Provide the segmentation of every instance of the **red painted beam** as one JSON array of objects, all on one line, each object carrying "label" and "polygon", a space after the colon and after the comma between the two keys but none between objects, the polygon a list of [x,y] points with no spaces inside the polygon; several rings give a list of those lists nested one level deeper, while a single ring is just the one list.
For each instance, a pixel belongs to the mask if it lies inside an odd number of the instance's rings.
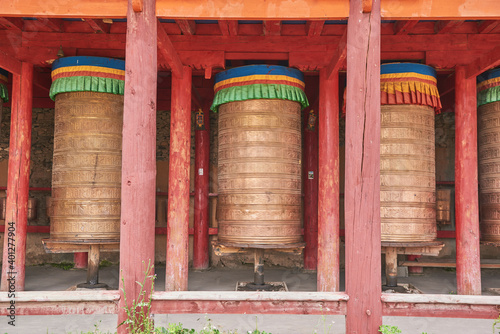
[{"label": "red painted beam", "polygon": [[345,156],[347,167],[345,173],[345,223],[346,291],[352,301],[347,304],[346,333],[377,333],[382,322],[381,285],[381,251],[380,194],[380,42],[381,26],[380,1],[374,1],[371,13],[362,14],[362,0],[351,0],[348,24],[347,49],[347,88]]},{"label": "red painted beam", "polygon": [[478,33],[482,34],[489,33],[495,29],[498,25],[500,22],[500,20],[484,20],[482,21],[477,23],[478,29]]},{"label": "red painted beam", "polygon": [[308,21],[306,24],[306,34],[309,38],[310,37],[320,36],[322,32],[324,26],[325,20],[321,20],[317,21]]},{"label": "red painted beam", "polygon": [[408,35],[411,31],[417,24],[420,21],[416,20],[408,20],[404,21],[397,21],[394,25],[393,29],[395,35]]},{"label": "red painted beam", "polygon": [[338,71],[344,66],[347,53],[347,29],[346,29],[339,43],[335,52],[332,57],[332,60],[326,68],[325,76],[328,80],[332,79],[334,76],[338,75]]},{"label": "red painted beam", "polygon": [[263,21],[263,34],[266,36],[280,36],[281,34],[281,21],[277,20],[267,20]]},{"label": "red painted beam", "polygon": [[477,121],[476,102],[476,78],[466,78],[466,69],[462,66],[456,67],[455,110],[455,211],[456,239],[457,285],[457,294],[481,294],[480,246],[478,191]]},{"label": "red painted beam", "polygon": [[237,36],[238,34],[238,21],[236,20],[218,20],[219,27],[223,36]]},{"label": "red painted beam", "polygon": [[9,55],[1,50],[0,51],[0,67],[14,74],[20,75],[21,73],[21,62],[14,58]]},{"label": "red painted beam", "polygon": [[74,263],[75,263],[74,267],[82,269],[82,268],[86,268],[88,264],[88,252],[76,252],[78,253],[74,253]]},{"label": "red painted beam", "polygon": [[183,35],[195,35],[196,31],[196,24],[194,20],[190,20],[179,19],[175,20],[175,21],[179,27]]},{"label": "red painted beam", "polygon": [[474,60],[466,66],[465,71],[466,78],[472,78],[480,74],[489,69],[500,65],[500,46],[497,47],[487,52],[481,54],[478,58]]},{"label": "red painted beam", "polygon": [[447,21],[437,21],[435,24],[435,29],[434,29],[437,34],[449,33],[450,32],[465,22],[464,20],[451,20]]},{"label": "red painted beam", "polygon": [[184,66],[182,77],[172,76],[172,98],[170,138],[170,146],[168,195],[166,269],[165,291],[185,291],[188,287],[188,266],[189,254],[188,250],[189,206],[189,183],[191,127],[191,97],[192,75],[191,68]]},{"label": "red painted beam", "polygon": [[104,23],[102,19],[84,19],[91,28],[97,33],[103,33],[105,34],[110,32],[110,29],[111,25],[109,24]]},{"label": "red painted beam", "polygon": [[[143,12],[135,13],[132,7],[132,0],[128,0],[126,60],[122,149],[122,176],[120,238],[120,270],[122,279],[119,284],[120,296],[118,307],[118,325],[128,318],[124,306],[131,307],[133,299],[138,300],[141,287],[136,283],[145,281],[146,269],[149,264],[154,265],[155,251],[155,214],[156,168],[156,105],[157,83],[157,23],[155,10],[156,0],[144,0]],[[124,334],[128,332],[126,326],[120,326],[117,333]],[[151,291],[150,281],[146,280],[144,291]],[[128,298],[125,302],[124,292]],[[150,298],[146,294],[145,301]]]},{"label": "red painted beam", "polygon": [[8,30],[16,31],[20,32],[22,31],[24,26],[24,22],[22,18],[14,18],[0,17],[0,25],[2,25]]},{"label": "red painted beam", "polygon": [[165,31],[161,23],[158,20],[157,24],[158,38],[158,50],[162,57],[166,60],[170,67],[173,74],[178,77],[182,79],[183,71],[183,65],[169,37]]},{"label": "red painted beam", "polygon": [[195,118],[195,185],[194,208],[194,229],[193,252],[193,268],[198,269],[205,269],[209,267],[209,192],[210,138],[210,110],[207,106],[202,114],[196,113]]},{"label": "red painted beam", "polygon": [[318,291],[339,291],[339,264],[339,209],[339,119],[338,72],[334,72],[332,79],[328,80],[327,70],[323,68],[320,72],[319,92],[318,155],[319,182],[318,191],[318,233],[317,286]]},{"label": "red painted beam", "polygon": [[44,26],[53,32],[63,32],[62,26],[63,27],[62,23],[63,23],[62,19],[52,18],[40,18],[40,17],[36,19],[40,24]]},{"label": "red painted beam", "polygon": [[11,120],[8,171],[6,209],[5,227],[7,231],[4,238],[1,280],[1,291],[23,291],[25,283],[25,264],[27,229],[27,218],[29,191],[32,113],[33,73],[33,65],[28,63],[21,63],[21,75],[14,75],[12,87]]}]

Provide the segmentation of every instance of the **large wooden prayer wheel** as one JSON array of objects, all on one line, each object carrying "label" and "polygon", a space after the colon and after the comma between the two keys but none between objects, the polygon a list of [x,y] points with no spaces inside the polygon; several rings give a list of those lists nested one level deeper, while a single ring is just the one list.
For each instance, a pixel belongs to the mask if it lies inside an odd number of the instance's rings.
[{"label": "large wooden prayer wheel", "polygon": [[279,66],[254,65],[231,69],[217,75],[215,89],[216,95],[212,109],[219,112],[218,164],[219,176],[219,183],[217,215],[219,232],[218,237],[219,242],[225,244],[254,245],[278,245],[298,243],[302,241],[301,222],[301,110],[308,103],[303,90],[304,86],[302,73],[297,70]]},{"label": "large wooden prayer wheel", "polygon": [[51,97],[55,98],[55,117],[54,148],[52,178],[51,222],[50,235],[51,239],[64,240],[119,240],[120,224],[121,170],[121,154],[123,106],[123,89],[124,61],[94,57],[71,57],[60,59],[54,63],[52,75],[54,81],[51,90]]},{"label": "large wooden prayer wheel", "polygon": [[500,68],[483,73],[478,78],[478,148],[481,220],[480,219],[481,241],[500,243]]},{"label": "large wooden prayer wheel", "polygon": [[399,63],[381,65],[381,136],[380,169],[381,189],[380,199],[382,242],[397,242],[406,243],[435,241],[437,234],[436,216],[434,115],[441,107],[436,85],[436,74],[433,68],[418,64]]}]

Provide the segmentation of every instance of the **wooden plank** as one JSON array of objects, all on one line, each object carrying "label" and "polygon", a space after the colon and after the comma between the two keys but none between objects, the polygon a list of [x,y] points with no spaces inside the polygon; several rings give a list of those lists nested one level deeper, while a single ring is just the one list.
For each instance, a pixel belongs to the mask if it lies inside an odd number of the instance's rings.
[{"label": "wooden plank", "polygon": [[346,29],[339,43],[335,52],[332,57],[331,61],[326,68],[325,74],[327,79],[331,79],[333,76],[338,75],[338,72],[344,65],[347,53],[347,29]]},{"label": "wooden plank", "polygon": [[234,20],[218,20],[218,22],[221,32],[223,36],[237,36],[238,34],[238,21]]},{"label": "wooden plank", "polygon": [[281,34],[281,21],[277,20],[264,20],[263,23],[263,34],[266,36],[280,36]]},{"label": "wooden plank", "polygon": [[62,23],[63,23],[62,19],[61,19],[41,17],[37,18],[38,23],[49,29],[50,31],[55,32],[63,32],[62,26],[63,27]]},{"label": "wooden plank", "polygon": [[478,33],[482,34],[489,33],[495,29],[498,25],[500,22],[500,20],[484,20],[482,21],[477,23],[478,29]]},{"label": "wooden plank", "polygon": [[[404,261],[399,264],[401,266],[428,267],[437,267],[441,268],[442,267],[455,268],[456,266],[456,262],[452,261],[453,262],[440,262],[418,261]],[[481,269],[500,269],[500,263],[481,263],[480,266]]]},{"label": "wooden plank", "polygon": [[419,21],[417,20],[407,20],[403,21],[397,21],[394,25],[393,29],[395,35],[408,35],[411,31],[416,25]]},{"label": "wooden plank", "polygon": [[462,66],[457,66],[455,74],[455,163],[455,214],[456,236],[457,282],[457,293],[465,295],[481,294],[480,245],[478,190],[477,122],[476,101],[476,78],[466,78],[466,68]]},{"label": "wooden plank", "polygon": [[[250,59],[259,60],[288,60],[290,55],[286,52],[248,52],[229,52],[225,54],[225,60],[246,60]],[[307,55],[307,52],[302,53]],[[292,67],[294,65],[289,65]]]},{"label": "wooden plank", "polygon": [[20,32],[22,31],[24,26],[24,22],[22,18],[14,18],[0,17],[0,25],[3,25],[7,30],[11,30]]},{"label": "wooden plank", "polygon": [[322,32],[324,26],[325,20],[320,20],[316,21],[308,21],[306,24],[306,34],[309,38],[310,37],[320,36]]},{"label": "wooden plank", "polygon": [[[119,286],[120,296],[118,307],[118,325],[128,318],[124,306],[131,307],[133,299],[138,300],[140,287],[136,282],[146,281],[144,291],[151,291],[150,281],[146,279],[148,265],[154,265],[155,251],[155,227],[156,157],[156,105],[157,83],[157,21],[155,13],[156,0],[144,0],[143,12],[135,13],[132,7],[132,0],[128,0],[126,60],[123,124],[122,157],[121,217],[120,226],[120,266],[121,278]],[[117,328],[120,334],[128,333],[126,326],[121,326]],[[145,302],[150,298],[146,295]],[[126,292],[127,300],[123,297]]]},{"label": "wooden plank", "polygon": [[3,247],[3,261],[1,277],[1,290],[12,292],[24,290],[25,282],[25,265],[27,230],[27,219],[29,191],[31,144],[32,110],[33,84],[33,64],[23,62],[21,66],[21,75],[13,75],[12,91],[11,116],[9,155],[7,185],[6,214],[5,223],[7,231]]},{"label": "wooden plank", "polygon": [[346,292],[355,303],[347,303],[346,333],[377,333],[382,322],[381,285],[381,251],[380,196],[380,32],[381,27],[380,2],[374,1],[371,14],[362,14],[362,1],[352,0],[350,4],[350,15],[348,21],[347,50],[347,92],[345,159],[349,165],[345,172],[345,224]]},{"label": "wooden plank", "polygon": [[326,292],[339,291],[340,275],[339,245],[340,241],[338,232],[340,221],[338,204],[339,200],[339,133],[338,120],[339,110],[338,81],[338,71],[334,72],[330,80],[326,69],[321,69],[320,74],[319,99],[318,142],[318,215],[318,237],[317,290]]},{"label": "wooden plank", "polygon": [[175,21],[179,27],[183,35],[194,35],[196,32],[196,24],[194,20],[187,20],[177,19]]},{"label": "wooden plank", "polygon": [[216,68],[221,69],[225,68],[225,53],[222,51],[207,51],[203,52],[197,51],[183,51],[178,53],[180,61],[183,65],[188,66],[194,69],[199,70],[210,68]]},{"label": "wooden plank", "polygon": [[2,68],[14,74],[19,75],[21,72],[21,62],[6,53],[1,50],[0,51],[0,68]]},{"label": "wooden plank", "polygon": [[487,52],[482,54],[477,58],[465,67],[465,74],[466,78],[474,78],[478,75],[489,69],[493,68],[500,65],[500,46],[497,47]]},{"label": "wooden plank", "polygon": [[[210,111],[209,106],[204,106],[203,115],[195,114],[195,185],[194,208],[194,228],[193,251],[193,268],[198,269],[205,269],[209,267],[209,195],[210,137]],[[199,118],[202,122],[202,126],[199,125]]]},{"label": "wooden plank", "polygon": [[97,33],[109,33],[111,25],[109,24],[104,23],[102,19],[84,19],[93,30]]},{"label": "wooden plank", "polygon": [[466,21],[462,20],[448,20],[446,21],[438,21],[435,23],[435,27],[434,29],[437,34],[449,33],[462,24]]},{"label": "wooden plank", "polygon": [[165,31],[161,23],[158,20],[157,25],[158,39],[158,49],[163,58],[166,60],[170,67],[173,74],[178,77],[182,79],[183,71],[183,65],[169,37]]},{"label": "wooden plank", "polygon": [[192,71],[190,67],[184,66],[182,77],[172,76],[172,100],[170,134],[169,182],[168,195],[169,193],[167,220],[167,250],[165,291],[186,291],[188,286],[189,237],[188,233],[189,223],[189,183],[191,128],[191,99]]}]

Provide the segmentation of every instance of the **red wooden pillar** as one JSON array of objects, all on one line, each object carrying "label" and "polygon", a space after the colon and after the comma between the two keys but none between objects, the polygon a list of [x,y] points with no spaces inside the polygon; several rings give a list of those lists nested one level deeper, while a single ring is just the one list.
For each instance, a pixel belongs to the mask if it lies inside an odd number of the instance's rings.
[{"label": "red wooden pillar", "polygon": [[455,76],[455,185],[456,229],[456,258],[457,280],[457,294],[481,295],[480,246],[479,214],[478,205],[478,180],[477,157],[477,121],[476,88],[476,77],[466,78],[464,66],[457,66]]},{"label": "red wooden pillar", "polygon": [[303,160],[304,212],[304,240],[306,244],[304,251],[304,269],[313,270],[317,270],[318,252],[318,145],[317,110],[306,110],[304,114],[303,149]]},{"label": "red wooden pillar", "polygon": [[25,263],[27,228],[27,218],[29,191],[31,140],[33,84],[33,64],[22,62],[21,67],[21,75],[13,74],[11,113],[11,119],[9,152],[6,209],[5,229],[3,251],[3,262],[1,278],[1,291],[24,291],[25,281]]},{"label": "red wooden pillar", "polygon": [[320,69],[319,96],[319,148],[318,157],[319,163],[318,212],[318,240],[317,287],[318,291],[339,291],[339,286],[339,107],[338,84],[338,72],[333,74],[333,78],[328,80],[326,76],[326,69]]},{"label": "red wooden pillar", "polygon": [[78,253],[74,253],[74,258],[75,268],[86,268],[88,264],[88,253],[86,252],[76,252]]},{"label": "red wooden pillar", "polygon": [[[120,272],[125,282],[120,281],[120,295],[118,320],[119,324],[126,319],[124,294],[122,290],[126,291],[127,303],[130,308],[133,300],[138,298],[140,287],[136,282],[144,281],[146,266],[154,264],[155,237],[156,145],[156,106],[157,84],[157,37],[155,5],[155,0],[144,0],[142,12],[134,12],[132,5],[133,0],[129,0],[127,15],[126,59],[122,151],[121,223],[120,232]],[[119,326],[118,333],[128,333],[125,326]],[[150,291],[150,279],[145,286],[146,291]]]},{"label": "red wooden pillar", "polygon": [[350,15],[348,21],[347,48],[346,134],[345,203],[346,280],[346,291],[349,295],[346,319],[346,333],[377,334],[382,321],[381,286],[381,235],[380,212],[380,41],[381,27],[380,0],[373,0],[372,12],[362,13],[363,0],[350,0]]},{"label": "red wooden pillar", "polygon": [[179,79],[176,75],[172,75],[172,96],[169,165],[168,204],[167,227],[166,276],[165,291],[185,291],[188,287],[188,269],[189,253],[188,248],[189,234],[189,182],[191,130],[191,99],[192,71],[190,67],[184,66],[183,71],[183,77]]},{"label": "red wooden pillar", "polygon": [[206,269],[209,265],[209,172],[210,142],[210,120],[210,111],[207,107],[206,110],[196,114],[195,123],[195,186],[194,209],[194,224],[193,257],[193,267],[196,269]]}]

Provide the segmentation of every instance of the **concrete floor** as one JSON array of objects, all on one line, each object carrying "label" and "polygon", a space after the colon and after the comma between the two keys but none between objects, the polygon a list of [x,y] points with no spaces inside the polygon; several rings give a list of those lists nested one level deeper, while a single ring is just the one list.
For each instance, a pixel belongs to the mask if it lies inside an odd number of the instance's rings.
[{"label": "concrete floor", "polygon": [[[186,314],[182,315],[155,315],[155,321],[158,326],[165,326],[169,323],[181,323],[188,328],[202,329],[210,319],[210,323],[226,331],[236,331],[241,334],[256,328],[275,334],[304,333],[345,333],[345,321],[343,316],[278,315],[221,315]],[[117,315],[72,315],[70,316],[19,316],[16,320],[17,325],[15,329],[7,325],[6,320],[0,322],[0,333],[79,333],[83,331],[93,331],[96,324],[102,332],[116,331]],[[436,318],[418,318],[384,317],[383,324],[396,325],[406,334],[421,334],[422,332],[438,334],[483,334],[492,333],[499,334],[500,330],[493,332],[491,320]],[[72,269],[67,271],[49,266],[35,266],[26,268],[26,290],[34,291],[53,290],[65,290],[85,280],[86,275],[85,270]],[[213,269],[205,271],[189,271],[189,290],[229,291],[234,290],[237,281],[251,281],[253,277],[253,266],[246,266],[240,269]],[[399,278],[399,283],[411,283],[424,293],[456,294],[455,272],[439,268],[425,268],[424,275]],[[316,274],[293,269],[275,268],[265,268],[265,281],[286,281],[289,291],[316,291]],[[119,280],[119,270],[117,265],[100,269],[100,280],[117,289]],[[498,270],[482,270],[482,282],[483,290],[500,287],[500,276]],[[165,274],[165,266],[157,268],[156,290],[164,290]],[[344,290],[343,272],[341,278],[341,290]]]}]

